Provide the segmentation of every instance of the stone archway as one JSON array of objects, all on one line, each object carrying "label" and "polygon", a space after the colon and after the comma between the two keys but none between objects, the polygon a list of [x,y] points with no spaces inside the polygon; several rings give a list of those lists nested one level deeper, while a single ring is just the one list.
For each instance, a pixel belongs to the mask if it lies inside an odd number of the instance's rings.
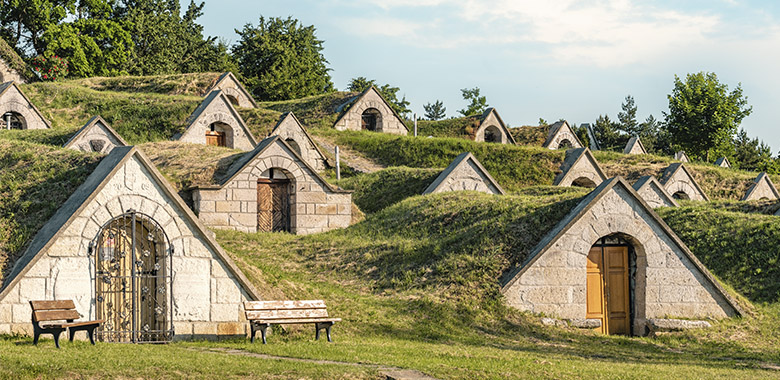
[{"label": "stone archway", "polygon": [[209,129],[205,132],[206,144],[207,145],[233,148],[233,130],[231,126],[223,122],[217,121],[209,125]]},{"label": "stone archway", "polygon": [[558,145],[558,149],[568,149],[573,147],[573,145],[569,139],[563,138]]},{"label": "stone archway", "polygon": [[292,138],[289,138],[285,139],[285,141],[297,154],[302,156],[302,151],[300,145]]},{"label": "stone archway", "polygon": [[587,188],[596,188],[597,184],[590,178],[586,177],[580,177],[571,182],[574,187],[575,186]]},{"label": "stone archway", "polygon": [[493,125],[489,125],[484,131],[484,141],[494,143],[502,143],[502,138],[503,136],[499,128]]},{"label": "stone archway", "polygon": [[690,197],[685,191],[681,190],[672,194],[672,197],[676,200],[688,200],[692,199]]},{"label": "stone archway", "polygon": [[381,132],[382,128],[382,114],[378,109],[374,108],[368,108],[362,112],[361,117],[361,130],[377,131]]},{"label": "stone archway", "polygon": [[25,118],[20,113],[13,111],[8,111],[2,115],[2,120],[0,123],[3,127],[2,129],[15,129],[20,130],[27,129],[27,122]]}]

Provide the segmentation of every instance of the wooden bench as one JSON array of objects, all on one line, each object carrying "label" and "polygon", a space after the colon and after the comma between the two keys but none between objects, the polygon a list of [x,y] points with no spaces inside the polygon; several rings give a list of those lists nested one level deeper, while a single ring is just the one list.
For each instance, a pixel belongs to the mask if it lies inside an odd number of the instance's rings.
[{"label": "wooden bench", "polygon": [[315,340],[319,339],[320,329],[325,329],[328,342],[332,342],[331,337],[330,328],[336,322],[342,321],[340,318],[329,318],[324,300],[304,300],[300,301],[250,301],[244,303],[246,318],[250,322],[251,330],[251,342],[254,342],[256,331],[261,330],[263,344],[266,344],[266,329],[273,324],[304,324],[311,323],[315,324]]},{"label": "wooden bench", "polygon": [[52,334],[57,348],[60,348],[59,343],[60,334],[67,329],[69,333],[69,339],[72,343],[76,331],[86,331],[92,344],[95,345],[95,330],[104,320],[84,321],[73,322],[81,317],[76,309],[73,300],[60,300],[58,301],[30,301],[30,305],[32,309],[32,322],[34,330],[34,344],[37,345],[40,334]]}]

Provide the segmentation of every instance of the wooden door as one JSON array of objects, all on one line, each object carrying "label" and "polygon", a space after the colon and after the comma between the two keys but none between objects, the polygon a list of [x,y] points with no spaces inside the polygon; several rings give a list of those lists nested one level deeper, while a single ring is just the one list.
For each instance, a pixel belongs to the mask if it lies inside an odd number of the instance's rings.
[{"label": "wooden door", "polygon": [[226,146],[225,141],[225,133],[216,131],[206,131],[206,145],[215,146]]},{"label": "wooden door", "polygon": [[272,180],[258,179],[258,207],[257,211],[258,231],[273,232],[290,231],[289,214],[290,216],[289,191],[289,180]]},{"label": "wooden door", "polygon": [[602,326],[596,330],[603,333],[612,334],[630,334],[630,299],[628,275],[629,268],[628,259],[628,246],[593,246],[589,252],[586,267],[587,288],[586,305],[586,318],[598,319],[602,321]]}]

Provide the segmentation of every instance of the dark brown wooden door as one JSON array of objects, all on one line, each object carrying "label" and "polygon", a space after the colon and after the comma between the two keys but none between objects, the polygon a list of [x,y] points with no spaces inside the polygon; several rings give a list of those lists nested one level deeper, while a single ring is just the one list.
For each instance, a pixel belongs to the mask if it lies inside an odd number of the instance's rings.
[{"label": "dark brown wooden door", "polygon": [[260,179],[258,182],[258,207],[257,211],[258,231],[271,232],[290,231],[290,227],[289,180],[268,180]]},{"label": "dark brown wooden door", "polygon": [[225,132],[210,131],[206,131],[206,145],[215,146],[226,146],[225,141]]},{"label": "dark brown wooden door", "polygon": [[593,246],[589,252],[586,267],[587,279],[586,318],[598,319],[602,320],[602,325],[598,330],[603,333],[628,335],[630,331],[629,285],[628,276],[629,267],[628,260],[628,246]]}]

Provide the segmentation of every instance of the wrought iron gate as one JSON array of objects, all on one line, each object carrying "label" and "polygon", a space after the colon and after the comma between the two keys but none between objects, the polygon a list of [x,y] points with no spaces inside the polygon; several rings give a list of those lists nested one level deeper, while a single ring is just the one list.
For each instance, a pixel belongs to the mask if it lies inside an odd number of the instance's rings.
[{"label": "wrought iron gate", "polygon": [[108,342],[128,342],[137,343],[170,341],[174,333],[172,323],[172,280],[171,269],[173,248],[167,236],[159,224],[147,215],[130,210],[128,212],[111,220],[102,227],[96,239],[90,246],[90,252],[95,258],[95,284],[96,318],[106,320],[97,331],[98,340]]}]

